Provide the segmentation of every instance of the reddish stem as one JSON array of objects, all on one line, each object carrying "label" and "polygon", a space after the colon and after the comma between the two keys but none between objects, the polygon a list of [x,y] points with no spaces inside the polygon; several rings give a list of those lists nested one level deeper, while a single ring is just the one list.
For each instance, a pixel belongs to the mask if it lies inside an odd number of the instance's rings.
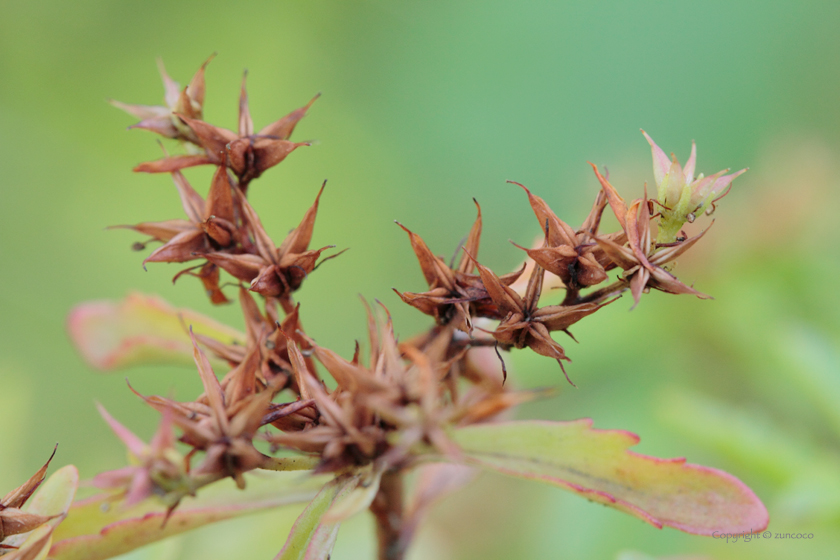
[{"label": "reddish stem", "polygon": [[403,503],[403,479],[400,470],[391,470],[383,474],[378,492],[370,508],[375,517],[377,525],[377,533],[379,545],[379,560],[404,560],[408,543],[403,542],[401,538],[404,512]]}]

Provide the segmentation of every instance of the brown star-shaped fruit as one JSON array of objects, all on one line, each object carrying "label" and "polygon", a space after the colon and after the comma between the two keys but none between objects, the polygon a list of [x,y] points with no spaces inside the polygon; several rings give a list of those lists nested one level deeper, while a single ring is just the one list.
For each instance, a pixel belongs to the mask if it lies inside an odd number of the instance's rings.
[{"label": "brown star-shaped fruit", "polygon": [[196,137],[200,146],[204,148],[206,154],[203,160],[190,156],[175,156],[141,164],[134,171],[154,173],[169,172],[187,167],[209,163],[227,166],[239,180],[239,188],[246,193],[249,182],[260,175],[269,168],[279,163],[298,147],[311,144],[307,142],[291,142],[289,139],[296,125],[304,116],[318,95],[307,104],[255,133],[249,109],[244,76],[243,78],[239,107],[239,125],[236,133],[223,128],[216,127],[186,114],[179,115],[182,122]]},{"label": "brown star-shaped fruit", "polygon": [[250,283],[250,289],[266,297],[285,299],[301,286],[304,279],[316,268],[318,259],[323,251],[334,246],[326,246],[316,250],[307,250],[312,236],[320,197],[326,183],[323,184],[314,203],[307,211],[298,227],[291,231],[278,248],[265,231],[256,213],[242,193],[237,189],[237,200],[241,205],[244,220],[254,240],[255,254],[232,254],[221,252],[212,252],[202,255],[209,261],[217,265],[238,279]]},{"label": "brown star-shaped fruit", "polygon": [[[599,284],[607,279],[606,272],[616,266],[603,250],[594,240],[598,233],[602,214],[607,203],[605,195],[600,191],[587,218],[577,231],[558,218],[542,198],[531,193],[529,189],[517,182],[508,181],[523,188],[528,196],[530,204],[545,234],[545,242],[542,247],[529,249],[522,247],[532,259],[547,271],[559,277],[567,289],[567,302],[574,303],[580,290]],[[621,245],[626,241],[626,234],[622,231],[605,237]]]},{"label": "brown star-shaped fruit", "polygon": [[614,300],[604,302],[602,297],[592,302],[569,305],[557,305],[538,307],[545,272],[541,266],[536,265],[531,274],[524,297],[520,297],[515,291],[500,281],[499,277],[487,268],[476,262],[484,286],[503,317],[501,322],[492,334],[496,341],[504,347],[530,348],[538,354],[556,359],[568,381],[573,384],[566,373],[562,360],[570,361],[561,345],[550,336],[551,331],[563,331],[568,334],[568,327]]},{"label": "brown star-shaped fruit", "polygon": [[[477,255],[482,227],[481,207],[474,201],[479,212],[462,248],[464,252],[456,268],[447,265],[443,259],[434,255],[419,235],[414,233],[398,222],[397,223],[409,236],[411,244],[429,288],[428,292],[418,293],[395,291],[404,302],[435,318],[436,322],[441,325],[452,324],[458,329],[467,332],[472,332],[472,317],[477,316],[500,319],[501,317],[479,276],[472,273],[476,266],[473,257]],[[522,271],[518,271],[499,278],[503,284],[510,285],[520,276]]]}]

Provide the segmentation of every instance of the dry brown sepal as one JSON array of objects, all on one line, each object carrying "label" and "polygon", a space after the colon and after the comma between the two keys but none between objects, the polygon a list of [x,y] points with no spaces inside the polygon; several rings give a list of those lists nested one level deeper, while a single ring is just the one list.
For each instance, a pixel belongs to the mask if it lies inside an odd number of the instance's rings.
[{"label": "dry brown sepal", "polygon": [[[462,395],[453,392],[446,398],[447,384],[440,381],[452,376],[453,369],[464,370],[477,367],[477,363],[465,364],[468,348],[454,341],[454,325],[435,328],[430,336],[418,337],[407,343],[397,343],[390,318],[377,324],[369,310],[370,359],[367,366],[362,364],[358,350],[352,361],[345,359],[334,352],[311,341],[312,353],[336,382],[337,388],[330,392],[305,365],[297,345],[289,340],[289,350],[296,378],[314,402],[319,415],[310,426],[298,431],[286,430],[268,438],[276,445],[318,455],[321,462],[316,470],[336,472],[373,463],[383,470],[406,467],[419,448],[426,449],[430,446],[449,457],[458,458],[459,451],[446,434],[447,429],[457,424],[485,421],[528,397],[512,395],[499,382],[475,384]],[[492,377],[493,373],[483,372],[472,376],[486,379]]]},{"label": "dry brown sepal", "polygon": [[307,250],[312,236],[320,198],[325,184],[321,188],[312,206],[308,209],[299,225],[289,233],[278,248],[265,231],[256,212],[241,192],[237,190],[237,200],[242,209],[245,226],[253,239],[255,249],[253,253],[241,254],[233,254],[221,252],[211,252],[203,255],[207,260],[223,269],[239,280],[249,283],[252,291],[269,298],[288,299],[290,295],[300,287],[306,277],[317,267],[321,253],[332,246],[325,246],[316,250]]},{"label": "dry brown sepal", "polygon": [[205,455],[197,467],[188,469],[190,476],[210,479],[232,477],[240,488],[245,488],[243,474],[258,467],[268,459],[254,447],[252,441],[259,427],[263,425],[263,419],[271,401],[279,390],[272,385],[257,393],[254,369],[244,367],[241,371],[242,378],[235,383],[229,383],[226,392],[216,377],[203,351],[199,349],[193,336],[194,356],[205,392],[207,404],[200,402],[181,403],[157,396],[147,397],[137,394],[160,413],[171,413],[173,423],[183,431],[181,441],[194,449],[187,457],[188,461],[195,452],[202,451]]},{"label": "dry brown sepal", "polygon": [[[523,185],[513,181],[508,181],[523,188],[528,196],[530,204],[545,235],[545,241],[542,247],[530,249],[520,247],[538,264],[550,273],[560,277],[567,290],[567,302],[574,302],[580,290],[597,285],[607,280],[606,272],[616,266],[601,248],[595,242],[595,238],[598,234],[602,215],[607,203],[604,192],[599,192],[588,216],[578,230],[574,230],[557,216],[542,198],[533,194]],[[604,236],[618,245],[626,243],[626,234],[622,231]]]},{"label": "dry brown sepal", "polygon": [[649,288],[675,294],[692,294],[704,299],[711,297],[684,284],[662,267],[678,257],[694,245],[706,232],[708,228],[695,237],[662,247],[658,247],[652,243],[650,206],[646,192],[643,198],[635,200],[629,208],[611,184],[604,178],[593,163],[592,166],[610,205],[627,237],[629,247],[625,247],[605,237],[595,237],[595,241],[613,262],[623,270],[622,278],[629,283],[635,304],[639,303],[642,293]]},{"label": "dry brown sepal", "polygon": [[[171,220],[160,222],[145,222],[131,226],[120,226],[151,236],[152,240],[162,242],[162,246],[153,251],[143,262],[144,267],[149,262],[182,263],[202,258],[205,253],[216,251],[240,251],[247,243],[237,227],[231,182],[225,167],[219,166],[213,178],[206,201],[199,195],[179,171],[171,172],[188,220]],[[218,268],[210,262],[181,271],[173,278],[173,282],[185,274],[198,277],[202,282],[209,297],[214,304],[228,303],[219,286],[220,281]],[[138,244],[142,249],[146,244]]]},{"label": "dry brown sepal", "polygon": [[[246,331],[246,344],[224,344],[210,337],[194,335],[197,341],[215,355],[228,361],[232,368],[219,383],[229,399],[237,400],[243,396],[271,387],[275,390],[289,389],[298,394],[304,394],[292,373],[291,359],[288,353],[288,340],[294,341],[306,350],[310,348],[306,340],[299,316],[299,304],[281,320],[276,315],[276,301],[269,299],[266,303],[267,315],[262,313],[252,295],[240,286],[239,301],[245,317]],[[278,420],[288,414],[308,415],[308,412],[289,408],[294,402],[281,405],[271,403],[269,415]],[[195,400],[199,403],[208,404],[206,393]],[[314,372],[314,365],[311,358],[304,358],[307,365]]]},{"label": "dry brown sepal", "polygon": [[24,512],[21,508],[43,482],[49,465],[56,452],[55,448],[52,454],[45,464],[23,484],[6,494],[0,502],[0,554],[3,549],[15,548],[1,543],[9,536],[29,532],[57,516],[47,516]]},{"label": "dry brown sepal", "polygon": [[538,306],[544,277],[544,269],[538,265],[533,268],[524,297],[520,297],[515,291],[501,282],[498,276],[489,269],[477,263],[481,278],[490,296],[504,318],[492,334],[496,341],[504,348],[520,348],[529,347],[538,354],[556,359],[570,384],[574,385],[569,378],[562,363],[563,360],[570,361],[561,345],[551,338],[550,332],[563,331],[571,336],[567,329],[573,324],[615,300],[604,301],[603,297],[595,301],[571,305]]},{"label": "dry brown sepal", "polygon": [[240,187],[245,193],[251,180],[258,177],[266,170],[278,164],[298,147],[311,144],[307,142],[291,142],[289,139],[296,125],[304,116],[318,95],[314,97],[309,103],[267,126],[255,134],[249,108],[244,76],[243,78],[239,106],[238,131],[235,133],[229,130],[211,125],[195,117],[185,113],[179,113],[182,125],[189,129],[196,138],[198,144],[204,149],[208,162],[187,160],[182,156],[167,157],[163,159],[138,165],[134,171],[152,173],[167,172],[204,163],[211,163],[228,167],[239,179]]},{"label": "dry brown sepal", "polygon": [[[430,290],[422,293],[402,292],[394,290],[404,302],[433,317],[438,325],[452,324],[459,330],[469,333],[473,331],[472,316],[500,319],[500,315],[478,275],[474,274],[475,264],[473,257],[477,257],[482,227],[482,219],[480,205],[474,200],[478,213],[475,221],[462,247],[464,251],[456,268],[447,265],[443,259],[434,255],[419,235],[414,233],[398,222],[396,223],[408,234],[413,249]],[[510,285],[520,276],[521,270],[504,276],[499,280],[506,285]]]},{"label": "dry brown sepal", "polygon": [[158,65],[165,91],[164,98],[166,106],[152,106],[132,104],[127,104],[114,100],[108,100],[113,105],[142,120],[129,127],[150,130],[168,138],[175,139],[199,145],[198,138],[189,127],[183,125],[177,115],[182,115],[196,119],[202,119],[203,108],[206,89],[205,84],[205,71],[207,64],[215,57],[214,53],[202,65],[185,88],[181,90],[179,84],[170,78],[165,69],[162,60],[158,59]]}]

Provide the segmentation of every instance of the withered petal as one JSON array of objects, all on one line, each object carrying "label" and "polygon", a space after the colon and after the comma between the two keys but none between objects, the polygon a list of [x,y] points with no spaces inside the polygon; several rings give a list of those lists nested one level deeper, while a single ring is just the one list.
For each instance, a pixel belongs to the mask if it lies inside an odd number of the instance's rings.
[{"label": "withered petal", "polygon": [[132,170],[136,172],[155,173],[169,173],[190,167],[213,163],[216,161],[205,155],[177,155],[163,158],[163,159],[142,163],[137,166]]},{"label": "withered petal", "polygon": [[23,484],[10,492],[4,496],[0,503],[5,508],[21,508],[43,481],[50,463],[54,457],[57,449],[57,444],[52,453],[44,465]]},{"label": "withered petal", "polygon": [[117,108],[139,119],[144,120],[164,117],[168,117],[171,113],[170,109],[166,107],[137,104],[128,104],[112,99],[108,99],[108,103]]},{"label": "withered petal", "polygon": [[649,286],[658,290],[674,294],[691,294],[703,299],[711,299],[711,296],[698,291],[682,282],[670,273],[659,267],[654,267],[650,274]]},{"label": "withered petal", "polygon": [[545,247],[534,249],[529,249],[518,245],[514,243],[514,245],[526,252],[530,258],[547,271],[559,277],[567,285],[569,284],[572,274],[570,267],[578,260],[578,253],[574,248],[568,245],[561,245],[554,247]]},{"label": "withered petal", "polygon": [[[567,245],[574,247],[577,244],[574,230],[564,222],[560,220],[541,197],[534,195],[523,185],[514,181],[507,181],[521,187],[527,194],[531,206],[539,223],[541,231],[547,234],[550,246]],[[544,230],[548,226],[548,232]]]},{"label": "withered petal", "polygon": [[264,138],[259,138],[252,144],[256,162],[255,166],[257,175],[278,164],[285,159],[288,155],[301,146],[310,146],[311,142],[292,142],[285,140],[279,140]]},{"label": "withered petal", "polygon": [[185,220],[170,220],[159,222],[145,222],[134,225],[125,225],[109,226],[108,229],[131,229],[152,237],[160,241],[167,242],[179,234],[188,231],[194,231],[197,229],[195,224]]},{"label": "withered petal", "polygon": [[698,241],[702,238],[714,223],[713,222],[699,234],[672,247],[667,247],[660,250],[649,257],[650,263],[660,267],[668,262],[672,261],[680,256],[693,246]]},{"label": "withered petal", "polygon": [[219,430],[223,433],[227,433],[229,426],[226,410],[224,393],[220,384],[204,352],[198,346],[195,338],[190,327],[190,334],[193,346],[194,361],[197,367],[216,422],[218,423]]},{"label": "withered petal", "polygon": [[239,137],[234,133],[225,129],[213,126],[201,120],[190,118],[184,115],[178,115],[181,120],[195,133],[201,145],[207,152],[208,157],[212,158],[215,163],[220,163],[225,161],[226,145]]},{"label": "withered petal", "polygon": [[454,288],[454,275],[451,269],[447,266],[443,260],[433,254],[420,236],[414,233],[400,223],[395,221],[395,223],[409,235],[410,242],[413,249],[418,260],[425,279],[430,288],[434,288],[439,286],[443,286],[450,290]]},{"label": "withered petal", "polygon": [[299,225],[289,233],[277,250],[278,255],[282,256],[288,253],[302,253],[307,250],[312,236],[320,198],[327,182],[325,180],[320,189],[312,206],[306,212]]},{"label": "withered petal", "polygon": [[205,81],[205,73],[207,65],[215,58],[216,53],[213,53],[204,61],[199,69],[192,78],[185,90],[188,96],[197,103],[199,110],[197,118],[201,118],[201,109],[204,104],[206,90]]},{"label": "withered petal", "polygon": [[475,267],[472,256],[477,259],[482,229],[482,218],[481,209],[477,200],[473,199],[477,210],[477,216],[471,229],[463,246],[465,250],[461,257],[460,261],[457,268],[457,272],[468,274],[472,272]]},{"label": "withered petal", "polygon": [[320,97],[321,93],[317,93],[304,107],[299,108],[273,123],[268,125],[258,132],[258,136],[270,136],[285,140],[289,139],[295,127],[298,123],[305,115],[316,99]]},{"label": "withered petal", "polygon": [[251,282],[260,272],[266,263],[261,257],[255,255],[247,254],[233,255],[228,253],[216,252],[202,254],[202,257],[215,264],[236,278],[246,282]]},{"label": "withered petal", "polygon": [[205,252],[208,248],[207,241],[204,232],[200,229],[194,229],[190,231],[184,231],[178,234],[165,244],[154,251],[143,261],[144,266],[147,262],[185,262],[196,259],[201,257],[200,253]]},{"label": "withered petal", "polygon": [[615,301],[617,298],[604,302],[589,302],[581,304],[566,306],[559,305],[542,307],[532,315],[532,319],[537,322],[542,323],[550,331],[562,331],[567,329],[572,325],[583,318],[595,312],[601,308]]},{"label": "withered petal", "polygon": [[254,127],[249,108],[248,101],[248,97],[246,88],[247,70],[243,73],[239,104],[239,113],[238,132],[240,137],[251,136],[254,130]]},{"label": "withered petal", "polygon": [[232,193],[232,186],[225,166],[219,165],[213,177],[210,189],[208,193],[203,219],[206,220],[214,216],[232,223],[235,219],[233,198]]},{"label": "withered petal", "polygon": [[482,281],[489,296],[498,307],[502,314],[522,312],[524,309],[524,301],[517,293],[507,286],[504,285],[496,274],[476,261],[476,265],[479,271]]},{"label": "withered petal", "polygon": [[606,237],[595,237],[594,239],[598,246],[606,255],[609,259],[624,270],[628,270],[640,264],[631,250],[618,244]]},{"label": "withered petal", "polygon": [[588,162],[592,167],[600,183],[610,205],[620,224],[625,231],[627,227],[625,218],[627,213],[627,207],[624,201],[607,179],[602,176],[595,164]]},{"label": "withered petal", "polygon": [[172,177],[176,185],[182,204],[182,206],[190,221],[197,223],[201,222],[204,218],[205,210],[205,201],[193,188],[181,172],[176,170],[172,172]]},{"label": "withered petal", "polygon": [[171,114],[166,114],[168,115],[144,119],[137,123],[128,127],[130,129],[142,129],[154,132],[168,138],[174,139],[180,137],[180,132],[175,126],[172,121]]}]

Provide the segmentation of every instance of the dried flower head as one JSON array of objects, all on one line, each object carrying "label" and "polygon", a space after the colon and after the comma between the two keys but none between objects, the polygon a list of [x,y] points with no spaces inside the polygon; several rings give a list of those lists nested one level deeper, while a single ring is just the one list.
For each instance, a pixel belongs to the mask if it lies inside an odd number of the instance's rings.
[{"label": "dried flower head", "polygon": [[273,123],[268,125],[255,134],[249,109],[247,93],[245,87],[245,77],[243,77],[239,106],[239,125],[236,133],[226,129],[214,126],[188,114],[178,113],[181,124],[190,130],[205,153],[202,159],[185,156],[174,156],[136,166],[135,171],[152,173],[169,172],[197,165],[211,163],[228,167],[238,177],[240,188],[246,193],[250,181],[260,176],[263,172],[284,160],[292,151],[301,146],[309,146],[309,142],[291,142],[289,139],[296,126],[319,95],[312,98],[309,103]]},{"label": "dried flower head", "polygon": [[202,119],[205,94],[205,71],[207,64],[215,57],[215,53],[205,61],[193,77],[187,87],[182,90],[177,82],[171,79],[167,73],[162,60],[158,59],[158,66],[164,86],[165,93],[164,98],[166,106],[155,106],[127,104],[114,100],[108,100],[111,104],[142,120],[129,127],[150,130],[168,138],[177,139],[195,145],[199,145],[199,139],[187,125],[186,127],[177,115],[181,115],[195,119]]},{"label": "dried flower head", "polygon": [[[508,181],[523,188],[528,196],[530,204],[545,234],[544,246],[531,249],[522,248],[538,264],[547,271],[559,277],[567,289],[567,301],[574,302],[578,292],[582,289],[600,284],[607,279],[607,272],[616,266],[593,240],[598,234],[602,214],[607,204],[605,195],[600,191],[588,216],[579,229],[575,231],[563,221],[559,219],[542,198],[532,194],[524,185],[512,181]],[[622,231],[605,236],[615,243],[622,244],[626,241],[626,234]]]},{"label": "dried flower head", "polygon": [[[455,328],[468,333],[473,330],[472,317],[501,318],[479,275],[473,274],[476,265],[473,257],[478,254],[482,225],[481,208],[475,199],[478,215],[462,247],[463,253],[456,269],[446,263],[442,258],[434,255],[419,235],[414,233],[398,222],[396,222],[409,236],[411,244],[429,288],[428,292],[418,293],[395,291],[404,302],[433,317],[439,325],[452,324]],[[518,279],[522,270],[500,277],[502,284],[509,285]]]}]

